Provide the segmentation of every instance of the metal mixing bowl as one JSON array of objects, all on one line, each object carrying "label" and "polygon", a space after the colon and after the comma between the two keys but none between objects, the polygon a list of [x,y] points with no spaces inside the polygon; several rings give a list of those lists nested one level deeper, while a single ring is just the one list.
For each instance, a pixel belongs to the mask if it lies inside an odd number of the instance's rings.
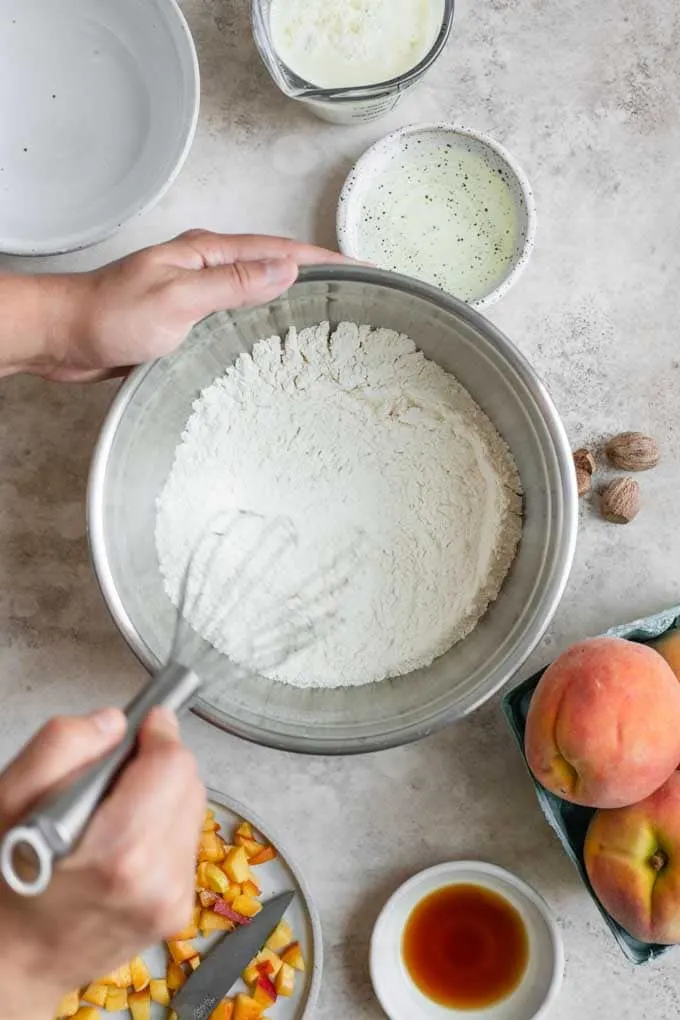
[{"label": "metal mixing bowl", "polygon": [[226,730],[271,747],[315,753],[352,753],[398,745],[424,736],[478,708],[516,672],[541,638],[559,603],[572,562],[577,524],[577,498],[570,448],[556,409],[530,366],[503,334],[468,306],[427,285],[386,272],[348,265],[305,269],[288,293],[268,306],[212,316],[197,326],[185,344],[172,356],[137,369],[120,390],[108,414],[94,454],[88,491],[88,524],[91,553],[99,583],[113,618],[135,654],[150,669],[156,668],[169,652],[174,616],[159,573],[154,540],[156,501],[170,470],[174,453],[198,393],[259,338],[326,321],[347,320],[395,329],[410,334],[424,353],[456,376],[490,417],[514,454],[526,495],[524,529],[518,555],[500,594],[474,632],[427,668],[377,684],[332,690],[303,690],[255,677],[197,701],[195,712]]}]

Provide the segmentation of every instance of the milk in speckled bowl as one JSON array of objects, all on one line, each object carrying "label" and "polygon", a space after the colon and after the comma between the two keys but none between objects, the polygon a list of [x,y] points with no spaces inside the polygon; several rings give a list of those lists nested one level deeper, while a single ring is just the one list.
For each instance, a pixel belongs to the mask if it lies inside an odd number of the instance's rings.
[{"label": "milk in speckled bowl", "polygon": [[486,136],[445,125],[405,128],[376,143],[359,161],[345,183],[338,208],[338,237],[341,250],[347,255],[428,282],[478,308],[488,307],[510,288],[526,264],[534,244],[535,212],[531,189],[522,170],[503,148]]}]

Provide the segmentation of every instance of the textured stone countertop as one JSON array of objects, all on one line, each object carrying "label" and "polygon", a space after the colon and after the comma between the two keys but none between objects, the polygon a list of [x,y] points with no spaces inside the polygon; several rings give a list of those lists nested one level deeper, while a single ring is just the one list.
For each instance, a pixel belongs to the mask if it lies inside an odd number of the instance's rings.
[{"label": "textured stone countertop", "polygon": [[[179,179],[157,208],[93,251],[53,260],[0,260],[16,269],[86,268],[194,225],[229,231],[276,232],[333,245],[335,205],[344,175],[361,152],[387,130],[413,121],[454,120],[492,133],[522,162],[535,190],[539,220],[538,245],[524,277],[489,315],[528,356],[551,390],[574,444],[624,429],[646,429],[662,441],[663,463],[642,479],[644,510],[628,528],[606,525],[584,504],[576,561],[566,596],[548,636],[525,669],[525,675],[570,641],[680,601],[680,530],[677,526],[680,386],[680,206],[677,183],[680,158],[680,23],[675,0],[570,0],[561,4],[532,0],[460,0],[449,48],[426,82],[383,121],[351,129],[324,124],[276,92],[252,47],[246,0],[185,0],[183,5],[197,42],[203,82],[202,112],[194,148]],[[425,866],[462,856],[486,858],[512,869],[535,885],[556,911],[566,942],[567,970],[554,1020],[667,1020],[680,1014],[679,954],[638,970],[625,962],[544,820],[495,700],[473,717],[414,746],[349,760],[304,759],[246,745],[190,717],[183,730],[210,781],[249,804],[296,848],[323,915],[327,963],[317,1015],[321,1020],[376,1020],[382,1013],[371,991],[367,966],[368,939],[378,909],[400,881]],[[91,446],[114,389],[61,387],[21,377],[0,382],[0,666],[0,755],[7,758],[49,714],[126,701],[144,676],[110,623],[89,568],[83,532],[83,497]]]}]

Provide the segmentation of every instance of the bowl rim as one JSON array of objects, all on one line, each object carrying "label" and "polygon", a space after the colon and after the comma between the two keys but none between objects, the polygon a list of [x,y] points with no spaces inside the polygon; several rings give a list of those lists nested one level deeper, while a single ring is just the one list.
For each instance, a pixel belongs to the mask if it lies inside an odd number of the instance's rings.
[{"label": "bowl rim", "polygon": [[178,138],[183,138],[182,145],[165,181],[158,179],[157,184],[128,205],[127,210],[122,210],[122,216],[115,215],[77,232],[42,241],[31,239],[24,241],[17,238],[8,238],[0,234],[0,253],[10,256],[23,257],[46,257],[81,251],[109,239],[124,225],[140,217],[151,209],[163,198],[182,170],[193,143],[197,127],[200,108],[200,69],[195,43],[187,20],[177,0],[164,0],[149,10],[149,14],[161,17],[176,30],[176,38],[184,47],[179,58],[185,62],[188,74],[187,97],[192,112],[178,133]]},{"label": "bowl rim", "polygon": [[[526,358],[496,326],[465,303],[430,285],[387,271],[349,264],[312,265],[300,269],[297,283],[334,283],[344,281],[376,285],[421,298],[459,317],[467,324],[482,331],[498,348],[534,398],[552,440],[562,483],[562,526],[557,537],[549,581],[544,587],[530,627],[517,637],[511,653],[499,664],[464,712],[444,710],[420,724],[411,723],[392,729],[385,735],[328,738],[308,733],[293,735],[261,730],[233,719],[198,698],[191,707],[195,715],[229,733],[254,743],[280,750],[311,754],[342,755],[366,753],[411,743],[471,714],[492,697],[515,675],[539,643],[555,614],[567,584],[575,552],[578,522],[578,502],[571,450],[565,429],[549,394]],[[91,562],[100,591],[116,626],[138,661],[151,673],[161,665],[147,647],[129,618],[115,585],[109,563],[103,524],[105,484],[108,460],[119,424],[133,395],[161,358],[133,370],[117,392],[104,420],[92,454],[86,494],[86,532]]]},{"label": "bowl rim", "polygon": [[[517,1020],[542,1020],[553,1006],[563,984],[565,963],[565,951],[563,938],[555,916],[545,900],[537,890],[517,874],[501,866],[481,860],[461,859],[441,863],[417,872],[397,887],[384,904],[372,929],[369,950],[369,967],[372,985],[386,1015],[390,1016],[383,1000],[380,976],[384,968],[378,942],[382,927],[399,905],[399,900],[407,893],[433,878],[442,878],[435,891],[465,881],[471,881],[497,892],[497,885],[509,886],[519,897],[534,906],[544,921],[550,937],[552,965],[550,981],[544,997],[537,1010],[531,1014],[518,1015]],[[463,1017],[466,1010],[451,1010],[452,1017]],[[432,893],[423,891],[423,898]]]},{"label": "bowl rim", "polygon": [[363,260],[362,252],[350,244],[348,223],[352,204],[359,182],[370,173],[371,165],[375,158],[393,148],[405,138],[416,135],[436,133],[456,135],[474,140],[491,151],[506,164],[517,182],[524,201],[527,217],[526,235],[521,250],[514,257],[510,271],[494,289],[482,297],[464,304],[479,311],[492,306],[513,287],[526,267],[535,246],[537,227],[537,214],[535,198],[526,173],[515,158],[501,143],[485,132],[454,123],[442,121],[408,125],[392,131],[373,144],[360,156],[345,179],[338,201],[336,217],[336,230],[340,252],[352,258]]}]

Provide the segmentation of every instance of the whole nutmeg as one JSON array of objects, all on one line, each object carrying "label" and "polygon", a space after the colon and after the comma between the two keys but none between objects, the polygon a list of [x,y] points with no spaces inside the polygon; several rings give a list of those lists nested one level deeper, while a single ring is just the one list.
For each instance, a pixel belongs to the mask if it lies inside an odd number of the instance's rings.
[{"label": "whole nutmeg", "polygon": [[590,491],[592,482],[592,474],[586,470],[576,465],[576,475],[578,496],[580,497],[586,494]]},{"label": "whole nutmeg", "polygon": [[622,477],[611,482],[603,491],[601,497],[601,511],[606,520],[614,523],[625,524],[633,520],[640,511],[640,491],[638,483],[634,479],[627,477]]},{"label": "whole nutmeg", "polygon": [[580,470],[592,476],[596,469],[596,460],[587,448],[580,448],[573,453],[573,459],[577,472]]},{"label": "whole nutmeg", "polygon": [[642,471],[654,468],[660,461],[660,452],[658,444],[654,438],[638,432],[624,432],[610,439],[605,448],[607,456],[613,465],[623,470],[632,471]]}]

